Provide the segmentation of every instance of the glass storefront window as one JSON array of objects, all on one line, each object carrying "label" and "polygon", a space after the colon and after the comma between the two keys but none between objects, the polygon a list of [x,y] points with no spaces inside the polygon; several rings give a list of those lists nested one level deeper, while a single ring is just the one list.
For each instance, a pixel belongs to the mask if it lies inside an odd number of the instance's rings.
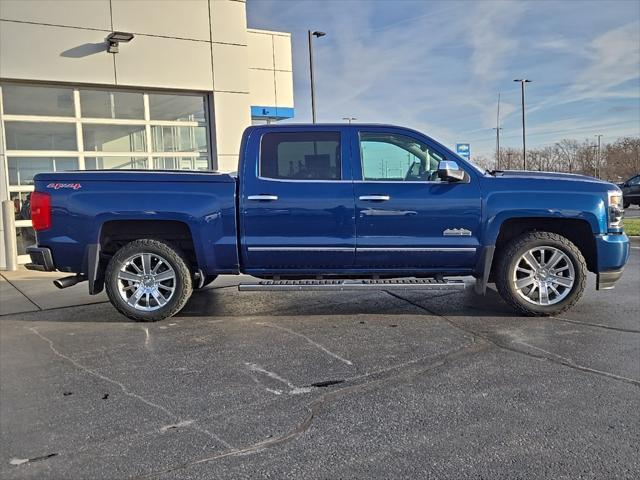
[{"label": "glass storefront window", "polygon": [[[30,197],[35,174],[78,169],[137,169],[202,170],[211,169],[207,95],[169,92],[149,92],[115,88],[111,90],[97,87],[74,87],[59,85],[17,84],[11,81],[0,82],[0,93],[5,115],[2,119],[6,143],[6,176],[0,180],[9,184],[9,197],[14,205],[19,253],[24,255],[26,247],[35,241],[30,224]],[[27,256],[23,256],[19,261],[27,261]]]},{"label": "glass storefront window", "polygon": [[30,198],[31,192],[10,192],[10,199],[13,203],[14,207],[15,219],[16,221],[23,220],[30,220],[31,216],[30,211]]},{"label": "glass storefront window", "polygon": [[207,152],[207,132],[206,127],[190,127],[168,126],[152,126],[153,147],[155,151],[162,152],[187,152],[191,151],[198,152]]},{"label": "glass storefront window", "polygon": [[81,116],[87,118],[133,119],[144,119],[144,105],[142,93],[120,92],[114,92],[94,90],[80,90]]},{"label": "glass storefront window", "polygon": [[70,117],[74,116],[73,95],[73,89],[62,87],[49,87],[4,83],[2,85],[4,113],[8,115],[28,115],[51,116],[59,116]]},{"label": "glass storefront window", "polygon": [[17,251],[18,255],[26,255],[26,248],[32,245],[36,244],[35,233],[32,227],[16,227],[16,237]]},{"label": "glass storefront window", "polygon": [[117,157],[89,157],[85,158],[85,168],[89,170],[116,169],[148,169],[147,158],[145,157],[131,157],[119,156]]},{"label": "glass storefront window", "polygon": [[90,124],[83,124],[83,138],[85,151],[124,152],[141,152],[146,150],[146,138],[144,125],[112,125]]},{"label": "glass storefront window", "polygon": [[152,93],[149,96],[149,107],[151,120],[188,121],[192,121],[205,122],[205,117],[204,98],[200,96],[161,94]]},{"label": "glass storefront window", "polygon": [[171,170],[205,170],[209,169],[209,164],[207,156],[194,156],[192,157],[154,157],[154,166],[156,169]]},{"label": "glass storefront window", "polygon": [[70,151],[77,150],[76,133],[75,125],[71,123],[37,122],[29,122],[7,121],[5,124],[6,146],[7,150],[37,150]]},{"label": "glass storefront window", "polygon": [[78,169],[78,159],[71,157],[8,157],[9,185],[14,186],[33,185],[33,176],[38,173],[70,170],[74,170]]}]

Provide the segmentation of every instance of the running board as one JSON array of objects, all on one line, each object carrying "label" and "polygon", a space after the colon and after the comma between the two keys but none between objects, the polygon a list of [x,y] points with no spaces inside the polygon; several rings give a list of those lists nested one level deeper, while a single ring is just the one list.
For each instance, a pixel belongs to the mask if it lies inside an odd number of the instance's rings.
[{"label": "running board", "polygon": [[404,278],[402,279],[384,279],[380,280],[366,279],[353,280],[349,279],[305,280],[267,280],[254,283],[242,283],[238,285],[238,291],[336,291],[359,290],[387,290],[391,289],[414,290],[432,290],[436,291],[447,290],[462,290],[466,287],[463,280],[447,280]]}]

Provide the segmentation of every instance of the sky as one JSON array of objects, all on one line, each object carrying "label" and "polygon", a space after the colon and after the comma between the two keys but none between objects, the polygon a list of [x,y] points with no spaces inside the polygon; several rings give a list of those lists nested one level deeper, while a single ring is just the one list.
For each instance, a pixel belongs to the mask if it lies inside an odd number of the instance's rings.
[{"label": "sky", "polygon": [[415,128],[451,147],[460,142],[470,142],[472,155],[494,156],[498,91],[501,96],[500,112],[501,146],[521,148],[520,84],[512,81],[518,77],[533,80],[526,87],[527,148],[545,147],[565,138],[596,140],[594,135],[603,134],[602,142],[610,142],[621,136],[640,136],[640,0],[563,1],[547,0],[528,1],[460,0],[247,0],[248,27],[292,32],[295,109],[295,122],[306,122],[311,120],[307,36],[307,29],[325,31],[327,35],[314,41],[317,116],[319,122],[341,122],[343,117],[356,117],[358,122],[390,123]]}]

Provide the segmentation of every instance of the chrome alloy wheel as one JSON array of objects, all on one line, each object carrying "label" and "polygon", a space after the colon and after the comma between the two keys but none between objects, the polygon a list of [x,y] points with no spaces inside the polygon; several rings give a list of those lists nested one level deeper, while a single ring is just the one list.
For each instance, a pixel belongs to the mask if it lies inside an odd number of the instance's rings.
[{"label": "chrome alloy wheel", "polygon": [[129,257],[123,264],[117,276],[118,290],[121,297],[129,306],[141,311],[155,311],[167,304],[173,296],[176,286],[176,273],[167,260],[156,254],[148,253],[141,253]]},{"label": "chrome alloy wheel", "polygon": [[513,281],[515,289],[522,298],[531,303],[544,306],[557,304],[567,297],[571,291],[575,280],[575,271],[574,266],[569,256],[559,249],[548,246],[542,246],[533,248],[524,253],[518,260],[513,275]]}]

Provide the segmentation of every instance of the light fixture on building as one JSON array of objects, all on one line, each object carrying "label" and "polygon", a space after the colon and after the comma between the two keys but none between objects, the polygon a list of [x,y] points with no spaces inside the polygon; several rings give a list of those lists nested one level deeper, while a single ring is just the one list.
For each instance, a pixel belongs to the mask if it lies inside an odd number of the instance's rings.
[{"label": "light fixture on building", "polygon": [[126,32],[116,32],[118,31],[110,33],[106,38],[107,43],[108,41],[108,53],[119,53],[119,43],[122,42],[126,43],[130,41],[134,38],[134,34]]}]

